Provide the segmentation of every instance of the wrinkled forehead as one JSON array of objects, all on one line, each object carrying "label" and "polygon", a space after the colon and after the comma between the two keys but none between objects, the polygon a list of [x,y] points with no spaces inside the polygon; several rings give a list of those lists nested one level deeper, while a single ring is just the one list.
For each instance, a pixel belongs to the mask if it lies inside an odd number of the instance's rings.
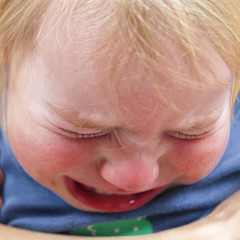
[{"label": "wrinkled forehead", "polygon": [[[167,12],[175,9],[161,7],[163,3],[159,4],[159,8],[149,12],[144,15],[132,15],[133,9],[129,10],[125,9],[124,17],[117,12],[122,11],[119,7],[113,7],[115,1],[83,1],[82,3],[73,0],[65,3],[66,10],[57,10],[60,4],[52,3],[44,16],[39,28],[39,32],[36,37],[37,46],[36,50],[39,55],[39,64],[43,64],[48,74],[64,73],[74,79],[78,78],[78,76],[74,77],[72,75],[90,74],[95,75],[102,80],[113,87],[119,83],[116,79],[124,81],[134,81],[134,83],[143,77],[156,88],[161,92],[161,88],[164,84],[168,85],[170,81],[178,83],[179,82],[194,87],[198,87],[207,89],[211,87],[218,87],[218,82],[226,84],[230,83],[221,74],[228,71],[227,66],[223,61],[218,53],[206,38],[200,37],[202,33],[202,29],[195,23],[190,22],[184,30],[191,29],[192,32],[181,33],[178,26],[182,27],[180,17],[171,17]],[[160,84],[158,83],[159,75],[166,75],[160,79]],[[160,14],[165,14],[170,18],[163,18]],[[219,63],[224,68],[219,69]],[[142,16],[141,20],[136,17]]]},{"label": "wrinkled forehead", "polygon": [[59,19],[53,17],[43,23],[39,36],[37,52],[39,53],[39,61],[46,69],[48,74],[52,76],[53,81],[57,79],[58,83],[67,79],[69,85],[69,79],[77,81],[81,84],[87,77],[89,85],[96,84],[96,81],[105,81],[106,87],[110,87],[116,94],[127,81],[129,88],[139,83],[144,90],[148,86],[155,89],[156,94],[161,94],[161,89],[169,88],[169,84],[172,83],[181,86],[181,84],[196,88],[201,88],[205,90],[223,87],[232,82],[233,78],[233,73],[208,40],[202,39],[195,42],[195,47],[201,52],[201,56],[193,56],[174,39],[163,42],[159,39],[159,44],[155,54],[149,61],[149,56],[142,56],[135,45],[128,44],[121,34],[111,30],[112,25],[107,13],[106,16],[98,13],[91,18],[83,18],[77,21],[72,17],[68,16],[63,16]]},{"label": "wrinkled forehead", "polygon": [[223,87],[232,81],[233,74],[213,46],[205,39],[196,39],[194,47],[198,50],[196,53],[201,52],[201,56],[189,54],[188,50],[181,45],[177,38],[165,39],[165,42],[161,37],[162,33],[152,36],[159,45],[153,44],[154,51],[149,53],[147,49],[142,48],[139,50],[141,43],[135,39],[135,42],[129,40],[124,31],[118,31],[112,29],[117,23],[114,16],[112,16],[109,8],[105,7],[105,11],[97,10],[91,14],[82,12],[82,17],[76,19],[74,15],[63,14],[59,17],[58,13],[53,13],[50,9],[42,24],[37,39],[37,47],[32,56],[37,65],[42,67],[48,77],[45,79],[54,89],[63,84],[70,92],[75,90],[77,86],[81,87],[84,91],[88,91],[92,88],[97,90],[101,96],[103,92],[110,91],[113,99],[122,98],[129,96],[133,96],[135,92],[141,92],[141,96],[145,96],[145,100],[150,98],[145,93],[150,93],[154,96],[161,97],[167,101],[171,102],[170,92],[167,91],[173,87],[181,89],[187,86],[194,88],[201,88],[205,91],[216,88]]},{"label": "wrinkled forehead", "polygon": [[[28,74],[35,74],[28,79],[32,82],[32,89],[41,90],[44,96],[51,104],[63,109],[70,109],[77,112],[81,109],[88,118],[92,112],[96,112],[105,118],[112,119],[111,113],[115,113],[116,119],[123,117],[127,121],[141,124],[154,116],[162,117],[161,111],[167,112],[171,107],[175,112],[171,111],[165,115],[166,120],[174,117],[176,110],[189,115],[194,113],[194,107],[203,114],[207,104],[209,111],[219,109],[222,102],[214,99],[227,95],[222,90],[231,82],[233,74],[215,49],[207,41],[201,40],[201,46],[204,58],[191,59],[183,48],[174,41],[169,41],[159,44],[158,54],[162,53],[160,57],[153,56],[154,62],[149,62],[149,58],[145,58],[131,45],[125,45],[125,41],[118,35],[111,35],[110,21],[100,19],[97,17],[76,22],[73,18],[65,18],[57,19],[53,17],[43,23],[38,39],[38,44],[36,49],[28,59],[28,67],[33,68]],[[208,92],[213,93],[210,98]]]}]

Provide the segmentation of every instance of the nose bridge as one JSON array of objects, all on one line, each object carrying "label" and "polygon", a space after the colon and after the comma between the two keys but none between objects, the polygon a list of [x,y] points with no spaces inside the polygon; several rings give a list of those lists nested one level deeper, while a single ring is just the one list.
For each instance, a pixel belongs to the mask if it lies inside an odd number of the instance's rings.
[{"label": "nose bridge", "polygon": [[162,147],[160,145],[161,139],[158,135],[157,137],[150,134],[146,134],[143,132],[144,133],[136,134],[126,134],[122,133],[121,135],[117,134],[116,133],[116,137],[118,144],[123,152],[124,152],[125,158],[136,159],[138,158],[143,160],[148,157],[146,156],[148,155],[152,155],[156,154],[157,151],[161,151]]},{"label": "nose bridge", "polygon": [[145,128],[141,128],[136,131],[133,133],[125,132],[121,132],[121,134],[116,133],[117,140],[120,145],[125,147],[126,148],[130,151],[134,151],[141,152],[145,151],[150,148],[151,148],[156,145],[159,145],[160,140],[161,142],[161,137],[155,132],[159,132],[157,131],[153,131],[153,129],[151,129],[151,131],[146,129],[146,126]]},{"label": "nose bridge", "polygon": [[139,191],[150,184],[154,182],[157,178],[159,173],[158,158],[153,152],[149,151],[133,151],[131,148],[131,151],[127,151],[112,155],[112,156],[105,159],[102,163],[100,169],[100,173],[104,179],[113,185],[119,188],[130,191]]}]

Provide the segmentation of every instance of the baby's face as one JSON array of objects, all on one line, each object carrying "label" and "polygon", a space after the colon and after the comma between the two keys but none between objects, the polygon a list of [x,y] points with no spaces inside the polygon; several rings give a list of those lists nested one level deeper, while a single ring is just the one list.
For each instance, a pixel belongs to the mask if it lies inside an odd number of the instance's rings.
[{"label": "baby's face", "polygon": [[[217,88],[207,91],[195,89],[168,81],[168,72],[164,72],[157,76],[157,81],[164,96],[179,109],[172,108],[168,103],[158,96],[154,88],[143,74],[137,74],[127,63],[125,71],[114,75],[114,93],[107,81],[103,79],[106,74],[107,56],[99,56],[97,61],[90,60],[82,64],[89,49],[93,49],[95,38],[91,38],[92,31],[80,32],[71,36],[72,42],[66,44],[64,28],[57,36],[52,32],[46,37],[37,50],[29,57],[18,70],[12,64],[11,75],[16,83],[10,87],[8,105],[8,129],[9,137],[14,153],[25,170],[36,180],[60,196],[66,201],[77,208],[90,211],[120,212],[137,208],[145,204],[167,188],[182,184],[190,184],[200,180],[210,173],[222,156],[228,140],[230,120],[230,88],[224,87],[219,84]],[[231,80],[232,74],[219,56],[215,53],[212,67],[219,70],[219,76],[227,81]],[[185,67],[180,60],[172,63],[181,65],[181,71],[186,71]],[[216,81],[207,70],[203,70],[211,81]]]}]

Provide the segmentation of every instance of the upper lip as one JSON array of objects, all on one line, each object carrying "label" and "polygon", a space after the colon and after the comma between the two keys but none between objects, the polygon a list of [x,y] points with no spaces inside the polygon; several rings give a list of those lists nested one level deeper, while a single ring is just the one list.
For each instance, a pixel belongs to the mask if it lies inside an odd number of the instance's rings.
[{"label": "upper lip", "polygon": [[135,192],[131,191],[127,191],[119,188],[110,189],[109,191],[109,189],[107,190],[100,187],[89,185],[81,182],[75,179],[71,178],[74,181],[87,187],[100,190],[108,193],[122,195],[126,195],[137,194],[153,190],[159,188],[163,188],[166,186],[154,187],[156,188],[146,189],[141,191]]}]

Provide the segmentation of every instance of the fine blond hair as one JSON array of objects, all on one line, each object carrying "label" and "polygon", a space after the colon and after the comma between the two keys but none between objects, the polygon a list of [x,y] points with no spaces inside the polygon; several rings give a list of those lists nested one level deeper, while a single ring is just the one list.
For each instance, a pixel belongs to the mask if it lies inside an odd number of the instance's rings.
[{"label": "fine blond hair", "polygon": [[[52,8],[56,14],[67,14],[69,17],[74,15],[75,21],[81,23],[81,19],[92,17],[97,14],[102,14],[102,25],[107,24],[109,30],[104,40],[95,50],[103,49],[107,49],[109,41],[114,43],[115,49],[112,55],[110,74],[113,74],[119,67],[119,63],[123,57],[134,52],[138,59],[144,63],[150,74],[154,72],[154,69],[162,70],[167,69],[171,77],[172,81],[179,81],[193,87],[204,87],[205,83],[191,79],[187,79],[176,71],[166,59],[166,43],[170,42],[180,47],[184,59],[192,69],[201,78],[199,63],[204,63],[205,67],[209,68],[207,61],[208,54],[204,52],[199,39],[204,39],[208,41],[219,54],[234,73],[234,78],[232,82],[234,84],[233,97],[234,101],[239,90],[240,82],[240,2],[239,0],[126,0],[38,0],[2,0],[0,3],[0,50],[1,72],[1,102],[2,120],[4,120],[5,112],[8,68],[13,60],[13,55],[23,60],[26,56],[34,50],[38,43],[39,36],[41,31],[41,25],[48,12]],[[209,69],[216,78],[224,84],[229,85],[218,77],[216,72]]]}]

